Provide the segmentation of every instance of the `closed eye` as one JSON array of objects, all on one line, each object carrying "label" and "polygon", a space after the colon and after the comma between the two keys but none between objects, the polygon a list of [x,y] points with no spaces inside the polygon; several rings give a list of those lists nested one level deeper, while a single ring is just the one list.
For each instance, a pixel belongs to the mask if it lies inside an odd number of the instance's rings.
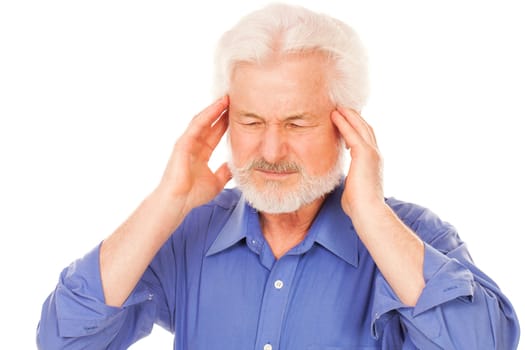
[{"label": "closed eye", "polygon": [[316,124],[316,119],[306,114],[302,114],[298,115],[289,117],[284,120],[285,124],[283,125],[288,129],[297,130],[297,131],[314,127],[317,123]]},{"label": "closed eye", "polygon": [[291,130],[300,131],[310,129],[316,126],[318,124],[307,121],[297,119],[299,120],[290,121],[285,124],[286,128]]},{"label": "closed eye", "polygon": [[241,123],[242,125],[250,127],[255,127],[262,126],[263,124],[262,122],[258,121],[253,121],[249,122],[245,122]]},{"label": "closed eye", "polygon": [[301,128],[306,127],[306,125],[302,125],[297,123],[289,123],[286,125],[290,128]]}]

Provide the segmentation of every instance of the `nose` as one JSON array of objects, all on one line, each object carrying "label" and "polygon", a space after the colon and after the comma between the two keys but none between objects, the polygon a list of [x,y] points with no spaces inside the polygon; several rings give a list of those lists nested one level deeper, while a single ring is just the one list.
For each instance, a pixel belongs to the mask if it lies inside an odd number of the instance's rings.
[{"label": "nose", "polygon": [[260,148],[261,155],[266,161],[271,163],[275,163],[286,158],[287,150],[287,142],[285,132],[278,125],[274,124],[266,126],[261,145],[261,150]]}]

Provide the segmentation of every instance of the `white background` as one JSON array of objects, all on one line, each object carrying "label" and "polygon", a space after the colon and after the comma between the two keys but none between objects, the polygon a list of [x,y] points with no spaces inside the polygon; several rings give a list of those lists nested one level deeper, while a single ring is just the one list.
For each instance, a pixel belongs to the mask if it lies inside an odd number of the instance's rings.
[{"label": "white background", "polygon": [[[174,1],[12,1],[0,3],[0,257],[1,342],[19,349],[35,349],[34,337],[42,302],[53,289],[62,268],[92,248],[119,225],[157,183],[175,141],[190,118],[213,100],[210,92],[214,44],[221,33],[235,23],[241,14],[260,7],[265,1],[191,1],[177,6]],[[513,302],[520,317],[525,311],[522,265],[523,201],[525,197],[523,159],[525,56],[524,44],[525,22],[518,2],[492,1],[300,1],[306,6],[338,17],[356,28],[369,50],[373,93],[363,115],[375,128],[385,160],[385,194],[426,206],[456,226],[478,265],[494,279]],[[155,327],[153,335],[135,345],[133,349],[171,349],[172,336]],[[215,153],[212,168],[225,159],[222,147]]]}]

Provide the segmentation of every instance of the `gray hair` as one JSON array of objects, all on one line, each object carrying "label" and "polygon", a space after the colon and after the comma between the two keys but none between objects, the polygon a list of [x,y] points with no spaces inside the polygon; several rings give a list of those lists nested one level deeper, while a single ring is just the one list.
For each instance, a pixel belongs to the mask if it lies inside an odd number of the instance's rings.
[{"label": "gray hair", "polygon": [[356,32],[350,27],[341,21],[323,14],[317,13],[301,7],[281,4],[273,4],[251,13],[242,18],[232,29],[224,33],[217,46],[215,61],[215,77],[214,92],[218,97],[228,93],[231,77],[236,64],[243,62],[260,64],[273,57],[282,57],[288,54],[298,53],[321,52],[333,63],[331,73],[328,79],[330,97],[335,104],[360,111],[365,104],[368,97],[369,84],[366,52]]}]

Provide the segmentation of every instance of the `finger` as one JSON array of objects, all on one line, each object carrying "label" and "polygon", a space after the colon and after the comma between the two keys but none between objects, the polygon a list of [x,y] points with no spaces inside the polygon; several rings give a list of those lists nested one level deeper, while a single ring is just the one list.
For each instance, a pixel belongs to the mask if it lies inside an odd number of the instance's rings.
[{"label": "finger", "polygon": [[338,111],[340,110],[334,110],[331,115],[332,120],[342,136],[345,142],[347,148],[357,147],[360,144],[365,143],[362,136],[358,133],[343,114]]},{"label": "finger", "polygon": [[348,109],[340,107],[337,107],[337,111],[344,117],[361,136],[367,142],[376,145],[376,140],[375,135],[372,128],[362,117],[359,113],[352,109]]},{"label": "finger", "polygon": [[213,123],[217,121],[220,116],[224,113],[228,106],[229,102],[228,96],[226,95],[221,98],[210,105],[203,110],[193,118],[187,130],[191,135],[197,135],[201,133],[204,128],[210,127]]},{"label": "finger", "polygon": [[232,174],[228,167],[227,163],[223,163],[215,172],[215,175],[218,181],[220,187],[223,188],[226,184],[232,177]]},{"label": "finger", "polygon": [[216,147],[225,133],[228,127],[228,110],[226,110],[220,116],[218,120],[214,123],[208,136],[207,137],[207,142],[209,146],[213,149]]}]

